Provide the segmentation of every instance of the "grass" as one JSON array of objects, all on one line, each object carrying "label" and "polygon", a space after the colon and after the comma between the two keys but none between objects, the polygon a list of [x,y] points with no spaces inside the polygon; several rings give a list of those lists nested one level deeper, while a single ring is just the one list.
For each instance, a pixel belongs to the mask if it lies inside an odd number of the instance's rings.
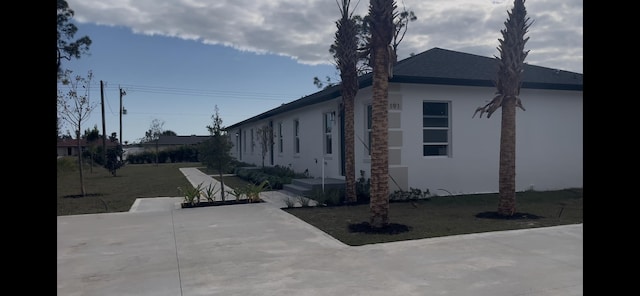
[{"label": "grass", "polygon": [[[407,202],[392,202],[389,206],[389,222],[408,226],[411,230],[396,234],[369,234],[349,231],[349,226],[369,221],[369,204],[332,207],[315,207],[287,208],[283,210],[314,226],[348,245],[353,246],[376,243],[506,230],[543,227],[583,223],[583,198],[582,189],[568,189],[556,191],[526,191],[517,193],[517,212],[541,217],[537,219],[500,219],[478,218],[478,214],[497,211],[498,194],[486,194],[451,196],[440,196],[418,201],[414,204]],[[113,177],[107,170],[101,167],[94,167],[92,173],[87,165],[84,170],[86,197],[72,197],[80,194],[79,175],[76,158],[63,158],[58,160],[57,171],[57,215],[70,215],[128,211],[137,197],[182,197],[178,187],[187,188],[192,186],[178,169],[184,167],[201,167],[201,163],[145,164],[128,164],[117,171],[117,176]],[[250,183],[234,176],[224,176],[225,184],[233,189]]]},{"label": "grass", "polygon": [[125,212],[130,209],[137,197],[181,197],[182,195],[177,187],[187,188],[192,186],[178,169],[182,167],[200,167],[201,163],[186,163],[152,164],[128,164],[117,171],[117,176],[112,176],[104,167],[93,167],[92,172],[89,166],[85,165],[83,170],[86,197],[73,197],[81,194],[79,173],[76,158],[65,158],[58,159],[57,170],[57,215],[66,215],[87,214],[111,212]]},{"label": "grass", "polygon": [[349,231],[349,225],[369,221],[369,204],[359,205],[331,207],[284,208],[283,210],[314,226],[348,245],[355,246],[376,243],[418,239],[465,234],[573,224],[583,223],[583,202],[582,189],[569,189],[556,191],[526,191],[517,193],[517,212],[540,216],[538,219],[502,219],[476,218],[477,214],[497,211],[498,194],[486,194],[433,197],[429,200],[421,200],[413,204],[409,202],[394,202],[389,205],[389,222],[409,226],[409,231],[396,234],[369,234]]},{"label": "grass", "polygon": [[[243,188],[253,183],[250,182],[238,177],[234,175],[229,176],[229,175],[223,177],[223,179],[225,186],[228,186],[232,188]],[[201,167],[203,168],[199,168],[199,170],[215,179],[215,180],[220,181],[220,179],[219,174],[217,170],[211,170],[205,167]]]}]

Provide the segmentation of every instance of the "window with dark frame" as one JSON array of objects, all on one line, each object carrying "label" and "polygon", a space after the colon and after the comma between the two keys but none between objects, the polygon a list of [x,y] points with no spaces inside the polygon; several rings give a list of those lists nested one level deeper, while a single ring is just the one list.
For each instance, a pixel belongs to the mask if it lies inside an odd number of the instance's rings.
[{"label": "window with dark frame", "polygon": [[283,153],[283,142],[282,125],[283,125],[282,122],[279,122],[278,125],[278,134],[279,152],[282,153]]},{"label": "window with dark frame", "polygon": [[295,119],[297,120],[294,120],[294,152],[295,154],[299,154],[300,152],[300,147],[299,128],[299,120]]},{"label": "window with dark frame", "polygon": [[325,148],[324,150],[325,154],[332,154],[332,112],[328,112],[324,114],[324,140]]}]

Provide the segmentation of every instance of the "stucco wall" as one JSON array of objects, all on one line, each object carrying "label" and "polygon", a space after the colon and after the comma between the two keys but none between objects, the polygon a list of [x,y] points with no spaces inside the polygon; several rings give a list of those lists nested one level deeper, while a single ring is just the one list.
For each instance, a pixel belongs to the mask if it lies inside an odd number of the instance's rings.
[{"label": "stucco wall", "polygon": [[[390,171],[401,187],[427,189],[439,195],[493,192],[498,192],[498,175],[501,110],[496,111],[491,118],[471,118],[475,110],[493,98],[495,88],[412,84],[390,84],[390,103],[396,104],[390,114],[390,133],[395,140]],[[583,163],[582,92],[521,89],[521,98],[526,111],[517,110],[516,121],[516,186],[517,190],[548,190],[583,186]],[[316,177],[322,177],[322,158],[326,162],[324,173],[326,177],[345,178],[341,175],[339,98],[330,101],[306,107],[271,118],[275,132],[274,136],[274,165],[289,166],[297,172],[308,170],[310,175]],[[451,136],[450,156],[422,156],[422,102],[426,101],[450,101]],[[355,104],[355,155],[356,177],[360,177],[360,169],[365,171],[365,177],[370,178],[370,160],[364,143],[367,143],[366,120],[366,107],[371,101],[371,87],[359,90]],[[242,161],[258,165],[262,163],[259,143],[257,139],[257,129],[269,120],[242,126],[242,131],[247,133],[247,147],[243,144]],[[329,156],[323,153],[323,113],[336,111],[336,120],[333,126],[333,154]],[[301,154],[293,154],[293,119],[300,120]],[[277,129],[279,121],[283,123],[283,152],[279,154]],[[255,145],[253,154],[250,148],[250,129],[254,129]],[[266,155],[265,164],[270,166],[270,154]],[[232,149],[234,156],[238,157],[238,149]],[[390,183],[392,190],[398,188]]]},{"label": "stucco wall", "polygon": [[[338,104],[337,100],[330,101],[299,109],[294,112],[279,115],[266,120],[252,123],[242,126],[242,133],[246,133],[246,144],[242,143],[242,155],[241,160],[238,149],[232,149],[232,154],[241,161],[258,165],[262,165],[261,147],[257,135],[257,131],[261,126],[269,124],[269,120],[273,121],[274,137],[274,164],[288,167],[299,173],[308,170],[311,177],[322,178],[322,164],[323,156],[326,163],[324,170],[325,177],[340,177],[340,161]],[[332,155],[324,155],[323,113],[336,112],[335,122],[332,129]],[[300,154],[294,154],[294,123],[295,119],[299,120]],[[278,140],[278,125],[281,121],[283,125],[283,152],[279,153]],[[252,153],[250,144],[251,128],[254,132],[255,146]],[[268,152],[265,157],[265,165],[270,167],[270,155]],[[238,129],[230,130],[234,137]],[[244,136],[239,133],[238,139],[242,140]],[[237,141],[233,141],[237,146]]]}]

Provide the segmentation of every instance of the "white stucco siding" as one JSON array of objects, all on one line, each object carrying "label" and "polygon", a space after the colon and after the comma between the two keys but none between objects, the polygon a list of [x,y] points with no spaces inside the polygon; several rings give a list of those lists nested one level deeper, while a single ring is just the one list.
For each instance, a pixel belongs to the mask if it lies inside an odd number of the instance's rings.
[{"label": "white stucco siding", "polygon": [[[399,162],[393,165],[396,172],[404,170],[408,187],[427,189],[440,195],[497,192],[498,186],[501,113],[500,108],[489,118],[476,116],[472,118],[475,110],[489,102],[494,96],[495,88],[412,84],[391,84],[394,102],[401,104],[392,113],[400,112],[399,126],[392,129],[402,145],[393,147]],[[518,191],[529,189],[549,190],[583,186],[583,141],[582,92],[522,89],[521,98],[526,111],[516,110],[516,187]],[[340,97],[332,100],[277,115],[269,119],[243,125],[242,131],[247,133],[247,145],[250,145],[250,129],[254,130],[255,143],[254,152],[242,142],[242,161],[259,165],[262,161],[257,133],[258,128],[272,120],[275,131],[274,165],[288,166],[297,172],[308,171],[312,177],[322,178],[323,156],[325,160],[324,173],[326,177],[341,178],[340,131],[339,104]],[[449,102],[449,156],[423,156],[423,101]],[[358,91],[354,107],[356,179],[360,176],[360,171],[365,170],[365,178],[370,178],[370,158],[365,147],[367,141],[366,108],[371,102],[371,86]],[[333,153],[329,156],[324,154],[324,130],[323,113],[336,112],[335,121],[332,127]],[[294,154],[294,120],[299,120],[300,154]],[[283,125],[283,153],[278,152],[278,137],[277,128],[281,121]],[[264,164],[270,165],[268,153]],[[397,115],[394,124],[398,126]]]},{"label": "white stucco siding", "polygon": [[[261,148],[257,136],[257,129],[264,124],[268,124],[269,120],[273,121],[274,135],[274,165],[286,166],[301,174],[307,169],[311,177],[322,178],[322,164],[323,156],[326,163],[324,170],[325,177],[340,178],[340,167],[341,163],[340,150],[339,98],[330,101],[309,106],[289,112],[283,113],[268,119],[243,125],[242,130],[247,132],[247,143],[250,144],[250,129],[254,130],[255,141],[254,154],[248,145],[246,154],[243,149],[242,161],[258,165],[262,164]],[[324,128],[323,113],[335,112],[335,120],[332,126],[332,154],[327,156],[324,152]],[[294,120],[299,120],[299,129],[300,153],[294,153],[295,143]],[[279,153],[278,132],[278,125],[282,121],[283,141],[283,152]],[[265,158],[265,165],[270,167],[270,156],[268,152]]]},{"label": "white stucco siding", "polygon": [[520,92],[525,111],[518,109],[516,117],[517,121],[516,132],[517,141],[516,160],[516,182],[518,190],[525,190],[531,187],[536,190],[548,190],[583,186],[583,101],[582,92],[537,90],[525,89]]},{"label": "white stucco siding", "polygon": [[[472,116],[477,107],[485,105],[493,96],[495,88],[479,87],[466,87],[402,84],[403,96],[402,125],[404,133],[402,162],[409,167],[409,187],[427,189],[439,194],[448,194],[444,190],[453,194],[494,192],[498,190],[499,149],[500,133],[500,109],[493,114],[491,118]],[[521,95],[526,111],[518,109],[516,117],[517,122],[516,171],[516,190],[528,190],[531,184],[538,190],[560,189],[571,187],[582,187],[582,92],[531,90],[522,89]],[[450,156],[422,157],[422,104],[423,100],[444,101],[450,102]]]}]

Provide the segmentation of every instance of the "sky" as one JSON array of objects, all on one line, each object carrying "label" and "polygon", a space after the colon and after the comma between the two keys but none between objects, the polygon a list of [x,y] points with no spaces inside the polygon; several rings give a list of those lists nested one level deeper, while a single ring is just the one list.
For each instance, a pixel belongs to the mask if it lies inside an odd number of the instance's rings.
[{"label": "sky", "polygon": [[[102,114],[101,101],[104,100],[104,118],[107,136],[122,131],[124,142],[133,143],[140,142],[155,120],[160,121],[163,130],[171,130],[180,135],[207,135],[216,108],[226,127],[271,109],[319,91],[313,83],[314,77],[339,81],[339,72],[329,51],[337,28],[335,22],[340,17],[337,0],[66,0],[74,13],[73,22],[79,28],[74,39],[87,35],[92,41],[89,53],[71,61],[63,60],[62,68],[71,70],[73,75],[86,76],[90,70],[93,75],[89,95],[91,103],[95,108],[82,124],[82,131],[97,126],[102,134]],[[398,51],[399,60],[436,47],[490,57],[498,55],[498,41],[514,1],[497,0],[396,0],[398,11],[404,9],[415,12],[417,20],[410,23]],[[583,73],[583,0],[536,0],[524,2],[531,25],[526,36],[530,38],[525,47],[529,52],[525,62],[534,65],[574,72]],[[367,15],[369,0],[352,0],[355,14]],[[68,124],[61,127],[61,134],[72,129]],[[126,113],[120,115],[120,101]],[[120,100],[120,88],[126,93]],[[58,89],[65,91],[65,86],[58,84]]]}]

